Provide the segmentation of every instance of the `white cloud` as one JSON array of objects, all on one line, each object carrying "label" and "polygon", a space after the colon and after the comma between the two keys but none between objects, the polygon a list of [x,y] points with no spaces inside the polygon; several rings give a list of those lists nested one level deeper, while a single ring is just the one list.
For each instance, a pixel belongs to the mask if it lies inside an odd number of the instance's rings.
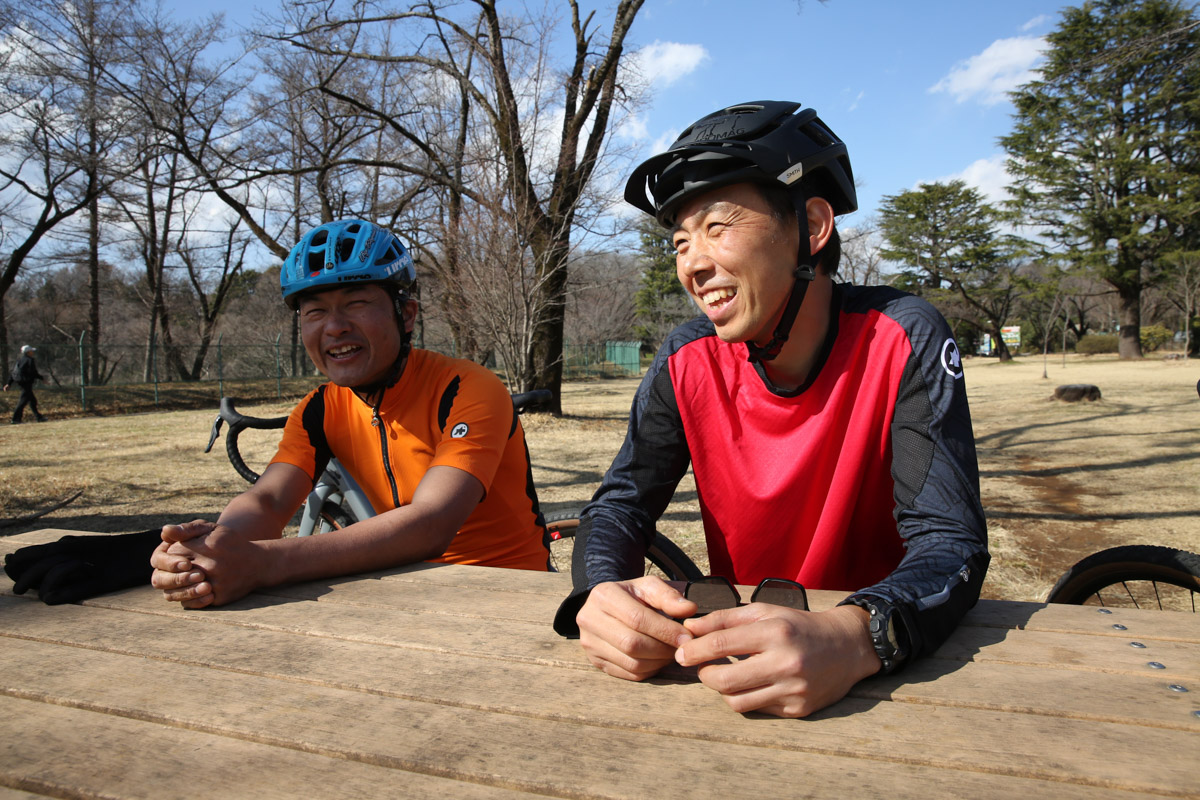
[{"label": "white cloud", "polygon": [[1023,32],[1027,32],[1033,29],[1040,27],[1049,21],[1053,19],[1051,15],[1047,15],[1043,14],[1035,17],[1023,25],[1021,29]]},{"label": "white cloud", "polygon": [[703,45],[656,41],[640,49],[633,54],[637,70],[647,83],[657,89],[666,88],[694,71],[710,57]]},{"label": "white cloud", "polygon": [[622,123],[616,127],[613,133],[614,137],[623,140],[638,142],[645,140],[649,135],[647,119],[642,115],[630,115],[624,119]]},{"label": "white cloud", "polygon": [[669,146],[679,137],[681,130],[674,130],[665,132],[654,142],[650,148],[650,152],[655,153],[665,152]]},{"label": "white cloud", "polygon": [[1005,168],[1006,155],[997,155],[989,158],[977,160],[958,173],[940,178],[938,182],[947,183],[954,180],[961,180],[980,191],[984,196],[985,202],[996,205],[1010,198],[1007,189],[1010,178]]},{"label": "white cloud", "polygon": [[1043,37],[1015,37],[995,41],[983,52],[955,65],[948,74],[927,91],[931,93],[945,92],[951,94],[959,104],[976,98],[985,105],[994,105],[1008,100],[1006,93],[1031,80],[1034,76],[1033,69],[1041,59],[1046,44]]}]

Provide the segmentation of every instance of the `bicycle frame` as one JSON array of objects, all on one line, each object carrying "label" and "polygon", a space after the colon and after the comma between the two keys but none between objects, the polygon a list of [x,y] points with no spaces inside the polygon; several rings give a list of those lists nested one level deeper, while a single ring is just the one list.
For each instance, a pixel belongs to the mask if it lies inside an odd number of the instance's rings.
[{"label": "bicycle frame", "polygon": [[[330,459],[325,471],[319,476],[300,511],[299,537],[327,532],[332,529],[321,516],[326,503],[343,508],[350,523],[374,516],[376,513],[361,487],[336,459]],[[237,441],[242,431],[248,428],[263,430],[282,429],[288,417],[260,418],[243,415],[235,409],[232,398],[223,397],[220,402],[220,411],[213,425],[205,452],[209,452],[218,436],[223,423],[228,423],[229,427],[226,438],[226,451],[231,463],[239,474],[250,483],[255,483],[261,475],[246,465],[238,449]]]},{"label": "bicycle frame", "polygon": [[327,502],[343,507],[354,522],[375,516],[376,513],[360,486],[335,458],[330,460],[326,468],[309,494],[302,508],[298,536],[307,536],[317,533],[326,533],[329,529],[321,517],[321,510]]},{"label": "bicycle frame", "polygon": [[[333,528],[321,515],[327,504],[341,510],[350,524],[377,515],[362,488],[336,458],[331,458],[324,472],[319,476],[301,509],[298,536],[305,536],[327,532]],[[250,483],[255,483],[260,475],[245,464],[237,445],[239,434],[246,429],[282,429],[288,417],[258,418],[244,415],[237,411],[231,397],[221,397],[219,414],[213,424],[205,452],[210,452],[224,422],[229,424],[226,440],[226,451],[231,463],[239,474]],[[532,406],[547,402],[553,397],[548,390],[535,390],[512,397],[514,408],[518,414]]]}]

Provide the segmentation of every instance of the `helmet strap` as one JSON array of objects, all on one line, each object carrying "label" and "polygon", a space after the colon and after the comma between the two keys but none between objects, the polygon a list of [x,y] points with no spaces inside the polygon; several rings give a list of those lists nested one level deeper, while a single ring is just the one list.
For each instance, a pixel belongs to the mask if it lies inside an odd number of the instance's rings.
[{"label": "helmet strap", "polygon": [[411,347],[412,334],[406,328],[403,317],[403,312],[409,298],[407,293],[400,291],[391,291],[396,322],[399,329],[401,340],[398,354],[392,366],[382,380],[365,385],[352,387],[353,391],[374,407],[376,415],[386,389],[398,382],[403,373]]},{"label": "helmet strap", "polygon": [[760,363],[774,360],[779,354],[787,341],[809,286],[815,278],[816,271],[809,245],[807,217],[806,197],[801,191],[793,191],[791,195],[798,222],[800,237],[796,267],[794,271],[794,283],[778,323],[771,338],[766,344],[761,346],[752,341],[747,341],[748,361],[752,363]]}]

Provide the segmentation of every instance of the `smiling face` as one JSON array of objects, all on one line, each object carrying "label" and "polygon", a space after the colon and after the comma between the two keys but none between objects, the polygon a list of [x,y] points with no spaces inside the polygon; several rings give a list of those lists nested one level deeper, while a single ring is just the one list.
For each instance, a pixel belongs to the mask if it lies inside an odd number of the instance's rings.
[{"label": "smiling face", "polygon": [[777,219],[760,191],[754,185],[742,183],[716,189],[693,198],[682,207],[671,237],[677,252],[677,276],[685,289],[714,325],[718,336],[725,342],[767,342],[771,337],[776,320],[791,291],[799,244],[799,229],[794,225],[786,225]]},{"label": "smiling face", "polygon": [[[401,339],[390,294],[378,285],[368,284],[332,289],[303,296],[298,303],[302,338],[307,352],[319,371],[335,384],[349,387],[364,386],[384,379],[400,353]],[[405,310],[405,325],[411,331],[416,311],[416,302],[411,300]]]}]

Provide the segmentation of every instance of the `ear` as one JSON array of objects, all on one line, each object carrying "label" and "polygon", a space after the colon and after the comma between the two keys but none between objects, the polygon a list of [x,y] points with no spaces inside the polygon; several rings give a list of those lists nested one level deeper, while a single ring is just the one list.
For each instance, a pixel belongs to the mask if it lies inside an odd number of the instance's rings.
[{"label": "ear", "polygon": [[416,320],[419,310],[419,304],[417,300],[409,298],[404,306],[402,317],[405,331],[411,334],[414,329]]},{"label": "ear", "polygon": [[835,216],[831,204],[823,198],[815,197],[807,200],[806,207],[810,238],[810,252],[814,255],[821,251],[828,242],[834,229]]}]

